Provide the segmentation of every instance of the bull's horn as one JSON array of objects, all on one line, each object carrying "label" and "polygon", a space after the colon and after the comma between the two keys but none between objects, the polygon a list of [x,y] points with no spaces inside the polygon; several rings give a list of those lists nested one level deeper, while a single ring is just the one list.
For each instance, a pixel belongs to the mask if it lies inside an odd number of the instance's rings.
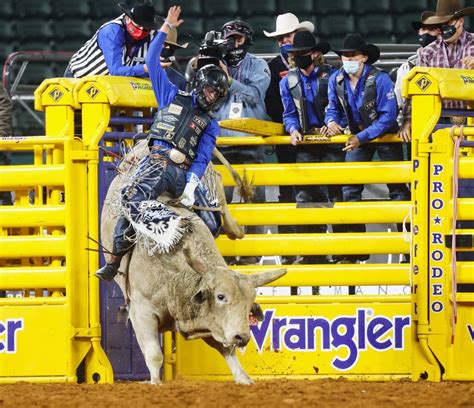
[{"label": "bull's horn", "polygon": [[251,275],[248,275],[255,287],[260,287],[265,285],[266,284],[274,281],[281,277],[287,273],[287,269],[285,268],[281,268],[279,269],[273,270],[260,273]]}]

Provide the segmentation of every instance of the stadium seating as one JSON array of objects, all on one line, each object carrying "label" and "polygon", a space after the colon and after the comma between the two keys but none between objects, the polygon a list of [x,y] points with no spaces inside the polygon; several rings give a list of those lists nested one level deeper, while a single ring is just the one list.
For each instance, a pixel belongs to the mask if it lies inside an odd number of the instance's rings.
[{"label": "stadium seating", "polygon": [[289,2],[286,0],[277,0],[277,10],[279,11],[274,14],[281,14],[285,13],[290,12],[298,16],[301,22],[302,18],[301,15],[306,15],[310,14],[314,11],[313,8],[313,0],[300,0]]},{"label": "stadium seating", "polygon": [[390,0],[353,0],[352,9],[353,7],[353,13],[359,15],[365,15],[373,13],[390,13]]},{"label": "stadium seating", "polygon": [[416,41],[416,34],[412,27],[411,23],[415,21],[419,21],[420,17],[418,13],[404,13],[406,14],[396,15],[395,20],[394,28],[396,35],[401,37],[403,36],[412,35],[414,41]]},{"label": "stadium seating", "polygon": [[219,16],[225,16],[222,18],[226,21],[235,17],[239,12],[239,6],[237,0],[203,0],[203,14],[210,17]]},{"label": "stadium seating", "polygon": [[337,13],[343,16],[350,16],[353,12],[352,7],[351,0],[315,0],[314,11],[316,15],[323,15]]},{"label": "stadium seating", "polygon": [[96,29],[95,27],[91,27],[90,21],[77,18],[73,18],[69,19],[65,19],[56,21],[54,25],[54,34],[55,40],[59,42],[60,40],[67,39],[80,39],[84,42],[88,40],[94,33]]},{"label": "stadium seating", "polygon": [[432,1],[424,0],[392,0],[392,11],[396,16],[402,13],[411,12],[418,12],[418,19],[420,16],[422,11],[427,10],[434,10],[436,5]]},{"label": "stadium seating", "polygon": [[4,0],[2,1],[1,10],[1,15],[0,13],[1,18],[9,19],[10,18],[14,16],[14,0]]},{"label": "stadium seating", "polygon": [[351,16],[347,16],[339,14],[325,16],[325,17],[320,19],[318,35],[322,39],[329,40],[335,35],[343,36],[348,33],[355,31],[355,27],[354,18]]},{"label": "stadium seating", "polygon": [[17,38],[21,41],[34,39],[34,40],[39,42],[43,41],[46,43],[53,39],[52,21],[41,18],[32,18],[30,19],[25,19],[21,22],[17,21],[16,34]]},{"label": "stadium seating", "polygon": [[50,0],[53,8],[54,14],[57,18],[71,17],[78,18],[88,18],[90,14],[90,6],[88,2],[80,1],[72,1],[66,2],[63,0]]},{"label": "stadium seating", "polygon": [[393,24],[391,16],[387,14],[368,14],[363,16],[358,16],[356,19],[356,30],[361,33],[364,33],[366,37],[370,34],[382,34],[387,36],[387,41],[390,42],[389,37],[393,31]]},{"label": "stadium seating", "polygon": [[[52,17],[53,11],[50,1],[46,0],[41,1],[33,0],[17,0],[14,5],[16,11],[16,15],[20,18],[37,17],[35,18],[44,17]],[[3,12],[3,0],[1,8]]]},{"label": "stadium seating", "polygon": [[182,7],[183,17],[187,22],[186,17],[189,16],[201,16],[203,13],[200,0],[166,0],[162,1],[154,1],[155,8],[159,13],[165,17],[169,8],[174,5],[178,5]]},{"label": "stadium seating", "polygon": [[264,15],[269,17],[273,17],[277,12],[276,0],[239,0],[239,11],[243,16],[247,16]]}]

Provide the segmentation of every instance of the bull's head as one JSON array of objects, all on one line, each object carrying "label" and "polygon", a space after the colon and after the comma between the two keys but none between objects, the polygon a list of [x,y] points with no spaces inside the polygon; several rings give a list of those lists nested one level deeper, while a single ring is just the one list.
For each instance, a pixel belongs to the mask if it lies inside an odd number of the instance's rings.
[{"label": "bull's head", "polygon": [[244,275],[229,269],[224,265],[215,266],[210,268],[199,260],[187,256],[188,264],[201,275],[198,286],[190,299],[195,308],[194,320],[191,331],[187,333],[187,338],[191,338],[211,336],[217,341],[228,347],[233,346],[241,347],[246,345],[250,339],[249,315],[256,310],[254,306],[257,288],[278,279],[286,273],[286,269],[279,269],[252,275]]}]

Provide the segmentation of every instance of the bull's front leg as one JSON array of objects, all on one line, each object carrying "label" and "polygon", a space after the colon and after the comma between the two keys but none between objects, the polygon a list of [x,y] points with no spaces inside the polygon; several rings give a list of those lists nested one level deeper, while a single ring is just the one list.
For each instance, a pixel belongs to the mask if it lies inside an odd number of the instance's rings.
[{"label": "bull's front leg", "polygon": [[219,351],[224,358],[227,364],[233,375],[235,382],[239,384],[244,384],[249,385],[255,383],[246,372],[242,366],[240,362],[235,353],[236,347],[224,347],[223,345],[212,338],[204,338],[207,344],[212,347]]},{"label": "bull's front leg", "polygon": [[158,323],[158,319],[156,315],[153,311],[150,303],[144,299],[137,299],[133,296],[130,305],[130,318],[141,350],[144,356],[147,367],[150,373],[151,384],[161,384],[160,374],[163,361],[163,356],[159,340]]}]

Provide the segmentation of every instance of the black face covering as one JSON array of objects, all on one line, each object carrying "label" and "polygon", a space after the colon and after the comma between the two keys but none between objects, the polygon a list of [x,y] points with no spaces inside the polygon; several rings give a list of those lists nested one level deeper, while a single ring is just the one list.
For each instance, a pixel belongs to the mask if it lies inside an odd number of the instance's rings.
[{"label": "black face covering", "polygon": [[312,61],[312,54],[307,55],[301,56],[296,55],[294,56],[294,60],[297,67],[302,69],[306,69],[307,68],[311,65]]},{"label": "black face covering", "polygon": [[423,48],[435,41],[436,41],[437,37],[437,36],[430,35],[429,33],[424,33],[426,34],[423,34],[418,37],[418,41],[421,47],[423,47]]},{"label": "black face covering", "polygon": [[247,48],[248,47],[244,46],[243,47],[239,47],[232,50],[227,53],[224,58],[226,62],[230,65],[234,66],[239,64],[245,57],[247,53]]},{"label": "black face covering", "polygon": [[174,55],[174,51],[176,51],[172,48],[163,48],[161,52],[161,58],[168,60]]},{"label": "black face covering", "polygon": [[445,41],[450,39],[455,34],[457,30],[455,25],[445,25],[441,27],[442,33],[442,37]]}]

